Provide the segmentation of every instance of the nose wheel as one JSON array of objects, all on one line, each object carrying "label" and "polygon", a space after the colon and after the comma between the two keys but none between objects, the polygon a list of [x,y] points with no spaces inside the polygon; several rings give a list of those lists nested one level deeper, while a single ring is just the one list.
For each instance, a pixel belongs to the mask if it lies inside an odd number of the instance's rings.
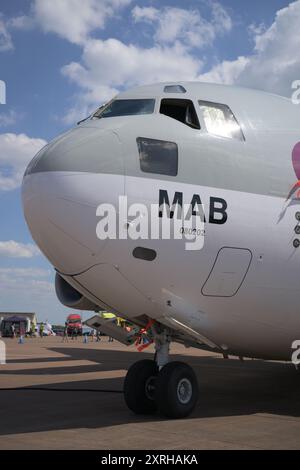
[{"label": "nose wheel", "polygon": [[158,410],[163,415],[169,418],[183,418],[188,416],[192,412],[196,405],[198,398],[198,385],[196,376],[192,368],[188,365],[182,362],[170,362],[163,367],[159,373],[155,386],[155,399]]},{"label": "nose wheel", "polygon": [[142,360],[133,364],[128,371],[124,384],[124,396],[126,404],[130,410],[137,414],[151,414],[156,412],[157,408],[155,397],[155,384],[158,373],[158,368],[156,362],[151,360]]},{"label": "nose wheel", "polygon": [[182,362],[167,362],[168,358],[169,340],[167,339],[167,347],[161,336],[156,346],[156,360],[142,360],[132,365],[128,371],[124,384],[124,397],[128,408],[137,414],[153,414],[158,411],[160,414],[170,418],[183,418],[189,415],[195,407],[198,399],[198,385],[196,376],[192,368],[188,365]]}]

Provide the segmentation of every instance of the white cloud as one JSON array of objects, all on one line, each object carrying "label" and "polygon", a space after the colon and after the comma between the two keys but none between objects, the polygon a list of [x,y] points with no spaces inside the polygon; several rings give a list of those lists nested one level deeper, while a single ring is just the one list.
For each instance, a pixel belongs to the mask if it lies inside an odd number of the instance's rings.
[{"label": "white cloud", "polygon": [[263,23],[255,24],[257,23],[253,23],[248,26],[248,32],[249,32],[251,37],[255,37],[254,36],[263,34],[267,29],[266,25]]},{"label": "white cloud", "polygon": [[47,270],[35,268],[0,268],[0,291],[6,294],[10,292],[12,296],[14,292],[19,299],[21,293],[26,294],[29,298],[36,295],[40,296],[46,294],[52,294],[54,290],[53,283],[48,281],[48,279],[51,273]]},{"label": "white cloud", "polygon": [[50,322],[55,323],[64,322],[65,317],[70,312],[58,302],[55,292],[53,273],[53,269],[42,269],[30,267],[26,268],[21,268],[12,267],[8,268],[0,268],[0,311],[6,311],[19,312],[33,311],[37,314],[39,321],[49,319]]},{"label": "white cloud", "polygon": [[56,296],[54,284],[53,269],[39,269],[31,267],[25,268],[18,268],[13,267],[9,268],[0,268],[0,311],[22,312],[31,311],[36,312],[39,321],[49,319],[50,323],[64,323],[66,317],[70,312],[68,309],[60,304]]},{"label": "white cloud", "polygon": [[299,54],[300,34],[300,2],[299,0],[276,12],[276,17],[272,25],[267,29],[262,25],[257,28],[253,27],[249,28],[253,35],[254,45],[254,49],[253,54],[247,57],[240,57],[233,61],[224,61],[214,67],[208,72],[199,76],[200,80],[210,80],[230,84],[234,83],[239,85],[262,89],[287,96],[291,96],[291,83],[295,80],[300,78],[300,58]]},{"label": "white cloud", "polygon": [[0,12],[0,52],[3,52],[14,49],[12,41],[11,36],[7,28],[7,26],[3,19],[3,16]]},{"label": "white cloud", "polygon": [[32,16],[20,15],[22,16],[14,17],[10,18],[7,22],[7,26],[10,28],[24,31],[28,31],[32,29],[35,25],[35,21],[33,17]]},{"label": "white cloud", "polygon": [[4,23],[0,12],[0,52],[13,49],[13,45],[10,33],[10,30],[19,30],[28,31],[35,27],[41,28],[46,33],[54,33],[61,37],[75,44],[82,45],[89,39],[92,32],[99,29],[103,29],[107,19],[114,17],[121,8],[130,4],[132,0],[33,0],[29,14],[12,17]]},{"label": "white cloud", "polygon": [[[65,122],[70,124],[90,113],[95,107],[108,100],[124,88],[129,88],[136,85],[160,81],[192,80],[209,81],[248,86],[287,95],[291,94],[291,83],[300,77],[299,45],[300,41],[300,0],[294,2],[277,12],[274,22],[268,29],[264,24],[250,25],[247,29],[253,40],[253,53],[248,56],[240,56],[233,60],[225,60],[203,73],[203,62],[195,52],[196,48],[212,45],[217,38],[232,30],[233,22],[229,14],[218,1],[209,1],[210,15],[205,18],[198,9],[191,10],[173,7],[134,6],[132,16],[135,22],[145,22],[153,28],[153,47],[144,48],[134,44],[126,44],[117,39],[93,39],[91,35],[95,30],[103,28],[107,19],[113,17],[120,8],[130,4],[131,0],[47,0],[34,0],[32,15],[36,23],[46,32],[52,32],[82,47],[82,56],[79,61],[70,63],[62,68],[62,73],[79,87],[79,92],[74,98],[74,104],[65,117]],[[15,27],[22,28],[26,21],[22,17],[14,19]]]},{"label": "white cloud", "polygon": [[[13,110],[8,111],[10,112],[4,113],[0,112],[0,128],[9,126],[15,123],[17,119],[17,113]],[[2,109],[1,110],[2,112]]]},{"label": "white cloud", "polygon": [[233,84],[237,82],[242,72],[251,61],[248,57],[240,56],[236,60],[232,61],[225,61],[213,67],[210,71],[200,75],[198,78],[201,81],[207,82],[229,84]]},{"label": "white cloud", "polygon": [[129,4],[132,0],[39,0],[35,0],[33,6],[33,13],[36,23],[46,32],[51,32],[55,33],[61,37],[66,39],[73,43],[82,44],[87,40],[91,32],[104,27],[106,19],[112,17],[118,9]]},{"label": "white cloud", "polygon": [[11,190],[17,188],[21,183],[23,175],[27,165],[34,156],[47,142],[42,139],[31,138],[24,134],[3,133],[5,134],[0,134],[0,190]]},{"label": "white cloud", "polygon": [[178,81],[196,75],[200,62],[185,54],[185,49],[178,45],[172,48],[156,46],[148,49],[140,48],[131,44],[127,45],[120,41],[115,39],[109,39],[104,41],[100,40],[90,40],[86,45],[84,49],[82,59],[83,65],[76,63],[71,63],[63,68],[63,73],[84,88],[95,91],[97,84],[100,88],[100,95],[103,95],[103,87],[110,87],[132,86],[142,82],[147,83],[160,80],[169,80],[175,76]]},{"label": "white cloud", "polygon": [[143,7],[135,6],[132,11],[132,15],[134,19],[136,22],[141,21],[146,21],[150,22],[157,21],[158,19],[159,10],[157,8],[151,7]]},{"label": "white cloud", "polygon": [[34,25],[34,21],[33,17],[24,15],[17,17],[13,17],[8,19],[3,17],[5,16],[0,12],[0,52],[4,52],[6,51],[13,50],[14,46],[11,35],[11,30],[16,29],[23,30],[25,31],[31,29]]},{"label": "white cloud", "polygon": [[218,36],[230,31],[232,27],[232,20],[222,5],[215,1],[211,5],[211,20],[204,19],[199,10],[189,10],[181,8],[169,7],[158,9],[151,7],[143,7],[135,6],[131,13],[136,23],[142,21],[153,24],[156,28],[154,39],[159,43],[172,45],[175,41],[179,41],[186,46],[196,48],[201,48],[206,45],[211,45]]},{"label": "white cloud", "polygon": [[62,68],[62,72],[66,76],[83,90],[76,107],[71,110],[68,116],[69,121],[76,115],[76,119],[80,118],[80,111],[84,116],[91,109],[112,97],[122,87],[128,88],[136,85],[171,80],[187,80],[195,78],[199,73],[202,62],[187,54],[185,48],[178,44],[173,47],[162,46],[158,45],[148,49],[140,48],[132,44],[127,45],[116,39],[103,40],[88,40],[83,50],[82,63],[74,62]]},{"label": "white cloud", "polygon": [[105,40],[86,38],[83,47],[81,62],[72,62],[62,68],[62,73],[82,90],[74,99],[74,104],[63,120],[69,124],[86,116],[99,105],[109,100],[122,89],[138,85],[162,81],[191,80],[196,79],[202,69],[202,60],[191,54],[191,48],[198,48],[213,42],[217,36],[229,31],[232,27],[232,21],[228,14],[218,2],[210,2],[211,16],[210,21],[203,18],[198,10],[190,10],[167,7],[160,9],[152,7],[142,7],[136,6],[132,11],[132,16],[136,22],[145,21],[155,26],[154,45],[148,48],[144,48],[134,44],[126,44],[117,39],[112,38]]},{"label": "white cloud", "polygon": [[216,33],[223,34],[223,33],[231,31],[233,24],[232,20],[229,14],[223,6],[219,2],[215,1],[214,0],[211,4],[212,12],[212,23],[215,29]]},{"label": "white cloud", "polygon": [[39,321],[48,319],[52,323],[64,322],[66,317],[70,312],[60,304],[56,297],[53,276],[53,270],[30,268],[18,268],[12,267],[10,268],[0,268],[0,310],[3,311],[21,312],[32,311],[36,312]]},{"label": "white cloud", "polygon": [[46,269],[38,268],[13,268],[15,267],[6,268],[0,267],[0,275],[5,275],[10,276],[8,275],[13,275],[17,277],[38,278],[43,278],[48,277],[51,275],[51,271]]},{"label": "white cloud", "polygon": [[17,242],[13,240],[7,241],[0,241],[0,257],[26,258],[31,258],[40,254],[39,249],[35,245],[31,244],[25,244]]}]

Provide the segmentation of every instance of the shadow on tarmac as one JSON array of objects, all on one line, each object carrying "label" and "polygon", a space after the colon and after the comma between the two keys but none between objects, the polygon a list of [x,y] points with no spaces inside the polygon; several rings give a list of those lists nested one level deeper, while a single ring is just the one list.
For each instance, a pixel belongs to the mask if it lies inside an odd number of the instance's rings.
[{"label": "shadow on tarmac", "polygon": [[[300,413],[300,376],[292,365],[272,362],[227,360],[218,357],[192,356],[182,356],[172,355],[172,360],[187,361],[197,373],[200,391],[199,403],[189,419],[246,415],[261,413],[299,417]],[[100,379],[72,382],[66,382],[66,377],[62,377],[62,382],[40,387],[70,389],[83,389],[87,391],[42,391],[30,390],[0,391],[0,435],[82,428],[103,428],[110,426],[139,422],[157,422],[163,419],[158,415],[150,416],[136,416],[127,409],[121,393],[106,392],[102,393],[93,393],[88,390],[122,390],[124,378]],[[132,363],[141,359],[141,354],[129,351],[115,351],[79,348],[68,348],[50,347],[49,350],[69,356],[64,358],[26,359],[15,361],[21,365],[18,371],[0,371],[0,381],[2,374],[49,375],[57,375],[128,369]],[[68,360],[87,360],[96,362],[95,365],[60,367],[41,369],[22,370],[22,364],[41,362],[66,361]],[[153,358],[152,354],[143,353],[143,358]]]}]

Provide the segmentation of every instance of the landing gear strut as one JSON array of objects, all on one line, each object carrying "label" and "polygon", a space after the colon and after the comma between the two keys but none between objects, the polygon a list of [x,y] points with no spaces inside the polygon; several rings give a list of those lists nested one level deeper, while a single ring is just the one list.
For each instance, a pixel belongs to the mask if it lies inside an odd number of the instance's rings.
[{"label": "landing gear strut", "polygon": [[196,376],[192,368],[188,365],[182,362],[169,362],[169,357],[170,337],[167,330],[165,329],[158,333],[155,329],[154,337],[156,353],[155,354],[155,360],[141,360],[131,366],[125,379],[124,388],[124,397],[127,405],[135,414],[154,414],[157,410],[161,414],[169,418],[183,418],[189,415],[193,411],[198,399],[198,385]]}]

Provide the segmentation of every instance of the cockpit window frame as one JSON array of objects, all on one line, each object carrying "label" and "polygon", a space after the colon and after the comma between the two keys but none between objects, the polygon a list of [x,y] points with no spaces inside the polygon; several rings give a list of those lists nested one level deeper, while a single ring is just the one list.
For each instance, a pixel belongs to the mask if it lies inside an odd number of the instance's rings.
[{"label": "cockpit window frame", "polygon": [[[161,96],[158,104],[157,111],[158,114],[171,118],[188,128],[198,132],[201,131],[202,126],[201,125],[201,120],[200,120],[195,101],[190,97],[183,97],[173,96],[167,97],[165,96]],[[161,108],[163,104],[163,102],[173,102],[171,101],[175,102],[179,102],[179,101],[187,103],[193,107],[194,117],[196,117],[197,125],[191,125],[187,123],[166,114],[162,113],[161,112]]]},{"label": "cockpit window frame", "polygon": [[[139,98],[115,98],[109,101],[108,103],[101,106],[92,114],[91,119],[105,119],[117,117],[123,117],[142,116],[153,115],[156,111],[156,101],[157,101],[155,97],[147,98],[141,97],[137,97]],[[97,115],[100,111],[101,113],[105,112],[114,102],[126,102],[124,101],[129,102],[148,102],[152,104],[152,109],[150,112],[140,113],[119,114],[110,116]]]},{"label": "cockpit window frame", "polygon": [[136,140],[138,150],[140,166],[140,172],[155,175],[164,175],[168,177],[177,177],[179,168],[179,151],[177,142],[138,136]]},{"label": "cockpit window frame", "polygon": [[[246,141],[245,135],[240,122],[236,115],[228,104],[202,99],[197,99],[198,107],[198,112],[201,113],[201,122],[203,123],[204,129],[208,135],[215,137],[237,142],[245,143]],[[217,109],[219,109],[223,111],[225,118],[225,112],[231,114],[231,116],[238,126],[239,136],[227,136],[216,133],[210,132],[207,126],[203,110],[200,106],[205,106]]]}]

